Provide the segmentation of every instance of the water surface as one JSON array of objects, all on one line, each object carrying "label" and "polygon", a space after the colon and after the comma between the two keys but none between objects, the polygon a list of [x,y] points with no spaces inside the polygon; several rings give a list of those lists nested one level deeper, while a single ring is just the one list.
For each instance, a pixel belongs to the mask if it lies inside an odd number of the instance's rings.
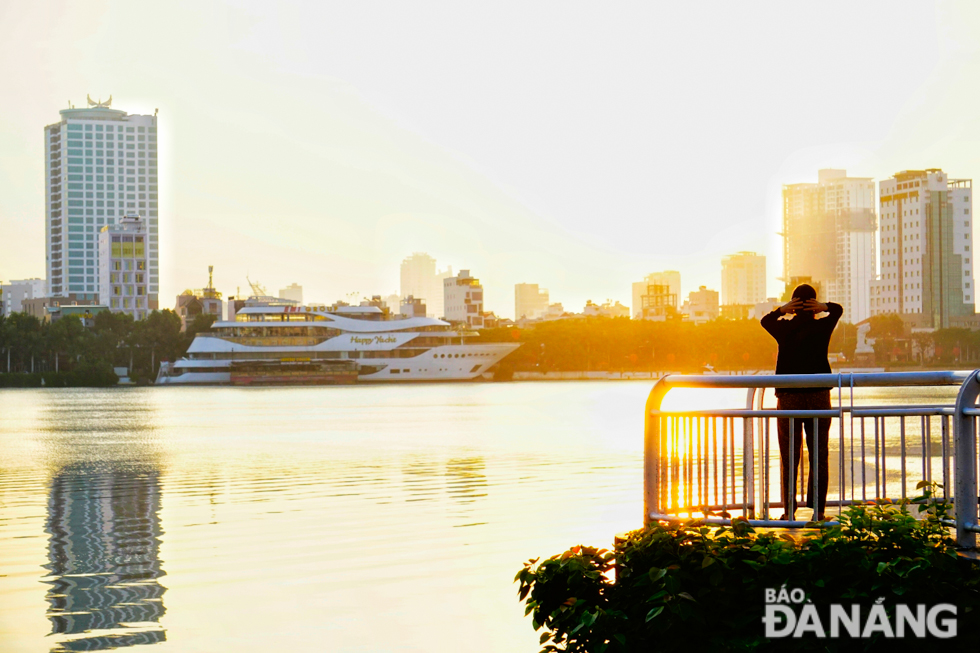
[{"label": "water surface", "polygon": [[647,382],[564,382],[253,389],[225,388],[161,388],[93,390],[5,390],[0,393],[0,649],[7,651],[93,650],[149,644],[181,651],[237,650],[426,651],[535,651],[538,639],[517,600],[513,576],[527,558],[558,553],[577,543],[609,545],[616,532],[636,527],[641,519],[642,406],[651,384]]},{"label": "water surface", "polygon": [[[98,650],[149,645],[180,651],[538,651],[538,639],[516,598],[515,573],[527,558],[553,555],[577,544],[610,546],[616,533],[638,527],[642,518],[643,405],[652,386],[650,381],[480,383],[289,388],[171,388],[0,390],[0,651]],[[679,409],[744,406],[745,391],[672,391],[667,407]],[[860,404],[951,401],[956,388],[911,393],[907,390],[871,391]],[[889,447],[898,430],[889,425]]]}]

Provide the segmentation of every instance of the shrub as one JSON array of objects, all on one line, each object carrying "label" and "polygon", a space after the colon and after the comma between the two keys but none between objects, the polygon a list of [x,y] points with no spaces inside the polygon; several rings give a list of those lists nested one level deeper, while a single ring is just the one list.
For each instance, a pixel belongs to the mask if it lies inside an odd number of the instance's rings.
[{"label": "shrub", "polygon": [[[682,525],[653,524],[631,534],[612,551],[578,546],[542,562],[528,561],[514,580],[520,583],[519,595],[536,630],[545,628],[540,640],[544,651],[604,652],[621,651],[757,650],[876,650],[897,643],[878,633],[868,639],[766,638],[762,621],[766,589],[799,588],[817,606],[860,604],[863,615],[880,602],[893,621],[897,602],[908,605],[949,603],[958,607],[958,637],[969,637],[980,625],[980,572],[974,563],[957,556],[952,538],[941,522],[946,507],[932,503],[924,520],[911,515],[908,502],[898,504],[880,503],[851,506],[840,518],[841,525],[791,536],[786,532],[756,532],[745,520],[736,520],[731,527],[707,527],[694,520]],[[932,492],[929,488],[918,501],[929,503]]]},{"label": "shrub", "polygon": [[70,372],[16,373],[8,373],[0,374],[0,388],[77,387],[110,387],[118,384],[118,377],[108,364],[91,363],[82,365]]}]

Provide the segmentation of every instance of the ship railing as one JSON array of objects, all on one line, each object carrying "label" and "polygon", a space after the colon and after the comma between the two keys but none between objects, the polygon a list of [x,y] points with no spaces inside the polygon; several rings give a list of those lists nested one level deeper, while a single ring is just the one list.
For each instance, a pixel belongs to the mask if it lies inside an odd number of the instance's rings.
[{"label": "ship railing", "polygon": [[[814,433],[820,418],[832,418],[828,449],[830,475],[825,509],[830,525],[843,507],[859,502],[910,499],[922,494],[922,481],[941,484],[932,500],[951,502],[954,516],[946,525],[955,526],[958,546],[974,549],[978,528],[978,491],[977,400],[980,395],[979,372],[939,371],[935,372],[853,373],[806,375],[703,376],[667,375],[654,385],[646,404],[644,468],[644,522],[697,519],[710,524],[730,524],[733,518],[745,518],[754,526],[801,528],[813,522],[774,518],[777,510],[786,511],[781,495],[781,462],[775,420],[788,419],[790,433],[798,420],[813,420]],[[746,390],[744,409],[727,407],[690,410],[666,410],[661,407],[669,391],[681,388]],[[785,388],[829,388],[835,405],[829,410],[779,410],[763,407],[767,390]],[[955,400],[923,404],[855,404],[855,389],[919,388],[919,394],[936,395],[949,386],[959,387]],[[795,495],[806,492],[809,462],[808,455],[801,455]],[[820,467],[818,446],[813,467]],[[807,505],[793,497],[795,506]]]}]

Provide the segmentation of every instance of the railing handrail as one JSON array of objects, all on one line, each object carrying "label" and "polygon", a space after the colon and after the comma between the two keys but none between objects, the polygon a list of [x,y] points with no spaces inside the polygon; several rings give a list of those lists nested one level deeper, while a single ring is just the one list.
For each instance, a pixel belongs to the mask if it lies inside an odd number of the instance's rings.
[{"label": "railing handrail", "polygon": [[[848,373],[793,375],[668,375],[661,378],[650,391],[645,409],[644,500],[644,523],[653,516],[666,514],[660,503],[661,462],[657,453],[661,443],[661,420],[665,418],[696,419],[710,417],[745,420],[744,442],[742,452],[746,487],[755,487],[753,453],[753,417],[795,418],[843,417],[849,413],[852,417],[901,417],[920,416],[925,420],[934,415],[952,419],[953,444],[948,454],[943,443],[943,457],[954,453],[955,477],[954,507],[956,516],[957,542],[962,548],[976,547],[977,515],[977,464],[976,419],[980,414],[980,370],[967,371],[948,371]],[[954,403],[923,405],[869,406],[853,406],[853,388],[961,386]],[[661,405],[668,392],[675,388],[740,388],[749,390],[745,409],[662,410]],[[780,410],[762,408],[760,391],[768,388],[833,388],[838,390],[838,407],[828,410]],[[850,391],[851,405],[845,406],[841,392],[844,388]],[[905,446],[905,427],[902,421],[902,446]],[[904,479],[906,465],[902,458],[902,474]],[[735,480],[733,465],[732,470],[733,489]],[[793,457],[792,441],[789,456]]]},{"label": "railing handrail", "polygon": [[941,385],[960,386],[972,375],[973,371],[918,371],[916,372],[849,373],[762,375],[666,375],[657,383],[672,388],[676,387],[699,388],[786,388],[863,387],[934,386]]}]

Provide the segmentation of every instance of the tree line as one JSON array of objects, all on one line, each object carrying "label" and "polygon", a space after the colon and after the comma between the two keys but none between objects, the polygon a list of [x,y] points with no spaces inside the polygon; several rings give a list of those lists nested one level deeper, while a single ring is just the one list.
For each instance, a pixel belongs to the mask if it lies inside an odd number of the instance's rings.
[{"label": "tree line", "polygon": [[[774,370],[777,345],[757,320],[716,320],[699,324],[676,320],[658,322],[620,318],[589,317],[543,322],[524,328],[505,327],[483,330],[476,340],[483,342],[515,342],[523,345],[502,361],[500,366],[511,371],[608,371],[673,372],[696,373],[711,369],[722,371]],[[883,367],[906,366],[954,367],[980,364],[980,332],[959,328],[938,329],[932,332],[912,333],[897,314],[871,317],[868,337],[874,339],[874,365]],[[828,350],[845,364],[853,363],[858,329],[853,324],[841,322],[835,330]]]},{"label": "tree line", "polygon": [[180,317],[170,309],[151,313],[143,320],[135,320],[130,315],[106,311],[96,314],[91,328],[85,327],[80,317],[68,315],[52,322],[46,322],[25,313],[14,313],[0,318],[0,385],[41,385],[42,378],[46,385],[113,385],[118,380],[112,368],[126,367],[134,381],[146,383],[155,379],[161,361],[174,361],[184,355],[197,333],[209,329],[215,316],[199,315],[182,334]]}]

